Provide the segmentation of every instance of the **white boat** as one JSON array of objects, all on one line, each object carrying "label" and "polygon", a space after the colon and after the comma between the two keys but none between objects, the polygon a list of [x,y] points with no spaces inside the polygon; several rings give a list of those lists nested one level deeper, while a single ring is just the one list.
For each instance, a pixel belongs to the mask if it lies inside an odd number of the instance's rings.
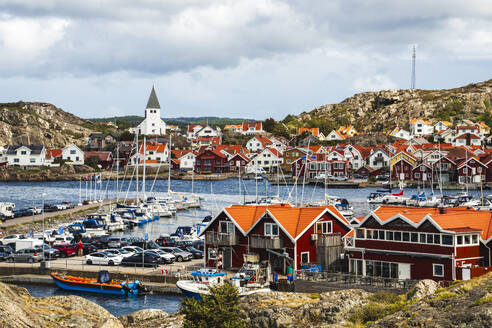
[{"label": "white boat", "polygon": [[[180,280],[175,284],[182,292],[185,296],[197,299],[202,299],[202,295],[210,295],[210,287],[220,285],[224,283],[226,279],[226,273],[215,269],[209,269],[205,268],[192,272],[193,280]],[[240,297],[263,292],[263,293],[270,292],[270,288],[264,288],[241,286],[241,282],[248,278],[245,277],[237,277],[236,279],[232,279],[233,285],[238,288],[239,294]]]}]

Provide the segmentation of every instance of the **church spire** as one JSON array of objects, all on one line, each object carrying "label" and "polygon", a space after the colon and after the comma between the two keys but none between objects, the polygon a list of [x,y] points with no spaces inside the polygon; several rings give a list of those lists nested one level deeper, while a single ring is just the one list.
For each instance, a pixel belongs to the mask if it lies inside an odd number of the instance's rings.
[{"label": "church spire", "polygon": [[146,108],[149,109],[149,108],[158,109],[156,108],[160,109],[160,105],[153,85],[152,88],[147,104]]}]

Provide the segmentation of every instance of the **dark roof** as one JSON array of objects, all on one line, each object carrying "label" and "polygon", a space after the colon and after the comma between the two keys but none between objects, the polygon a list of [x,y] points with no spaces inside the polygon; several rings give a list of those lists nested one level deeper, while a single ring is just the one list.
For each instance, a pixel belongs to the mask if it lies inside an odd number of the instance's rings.
[{"label": "dark roof", "polygon": [[159,108],[160,110],[160,105],[155,91],[154,86],[153,86],[148,100],[146,108]]},{"label": "dark roof", "polygon": [[31,154],[34,155],[41,154],[41,153],[44,148],[44,146],[42,145],[20,145],[16,146],[9,146],[6,153],[8,155],[15,155],[18,148],[25,147],[30,149],[31,150]]}]

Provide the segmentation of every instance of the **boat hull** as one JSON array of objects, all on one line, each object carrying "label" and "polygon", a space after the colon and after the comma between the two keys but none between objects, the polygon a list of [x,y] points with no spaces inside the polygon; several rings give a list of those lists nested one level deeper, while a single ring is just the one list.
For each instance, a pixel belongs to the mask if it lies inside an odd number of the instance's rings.
[{"label": "boat hull", "polygon": [[[86,292],[110,295],[121,296],[125,295],[125,290],[121,286],[117,285],[112,285],[96,283],[90,283],[74,281],[69,281],[61,279],[57,275],[52,275],[52,279],[59,288],[70,291]],[[128,291],[128,295],[138,295],[138,290],[134,288],[133,283],[129,284],[130,290]]]}]

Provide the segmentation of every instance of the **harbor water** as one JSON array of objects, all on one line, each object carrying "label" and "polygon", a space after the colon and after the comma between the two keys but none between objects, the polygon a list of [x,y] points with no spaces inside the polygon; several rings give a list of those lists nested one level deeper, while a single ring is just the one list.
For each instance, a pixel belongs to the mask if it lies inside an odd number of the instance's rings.
[{"label": "harbor water", "polygon": [[133,312],[145,309],[159,309],[169,313],[174,313],[179,311],[181,304],[181,297],[173,295],[150,294],[137,297],[120,297],[101,294],[79,293],[72,291],[64,291],[54,286],[44,285],[18,284],[18,286],[26,288],[32,297],[38,297],[60,296],[77,295],[81,296],[103,307],[109,312],[115,316],[125,315]]}]

